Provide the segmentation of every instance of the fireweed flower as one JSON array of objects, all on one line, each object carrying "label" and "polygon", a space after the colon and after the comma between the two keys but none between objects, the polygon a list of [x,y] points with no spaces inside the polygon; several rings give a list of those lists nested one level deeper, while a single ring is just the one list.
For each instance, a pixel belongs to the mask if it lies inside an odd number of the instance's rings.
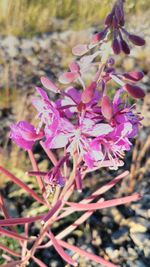
[{"label": "fireweed flower", "polygon": [[[88,44],[77,44],[72,51],[78,58],[74,60],[69,66],[69,70],[60,75],[59,82],[67,85],[66,89],[62,89],[46,77],[41,77],[41,83],[44,88],[36,87],[37,96],[32,98],[32,103],[37,111],[37,118],[39,123],[37,128],[27,122],[23,121],[11,125],[11,129],[10,138],[19,146],[28,151],[31,161],[33,170],[29,171],[28,174],[36,176],[43,198],[39,197],[36,193],[16,177],[0,166],[0,171],[7,175],[10,179],[23,188],[42,204],[46,204],[50,209],[47,214],[42,215],[42,223],[46,224],[33,244],[31,249],[22,254],[26,256],[21,258],[20,264],[26,265],[31,258],[42,267],[44,263],[32,256],[37,248],[44,248],[53,245],[56,250],[65,261],[74,266],[78,265],[71,259],[61,247],[62,242],[60,239],[70,233],[70,229],[75,229],[80,223],[84,221],[93,213],[95,209],[99,209],[118,205],[139,199],[139,193],[128,197],[105,201],[101,197],[95,204],[93,200],[108,190],[118,181],[118,177],[94,192],[89,197],[85,198],[79,203],[75,203],[67,202],[74,190],[82,191],[82,181],[87,172],[92,172],[100,168],[105,167],[112,169],[116,169],[124,164],[123,160],[126,152],[130,150],[132,145],[132,139],[136,137],[142,119],[140,113],[136,113],[136,104],[130,104],[130,97],[136,99],[144,97],[145,93],[137,84],[143,77],[143,73],[139,71],[133,71],[122,73],[118,73],[115,68],[115,63],[112,54],[118,54],[122,51],[126,54],[131,53],[126,38],[136,45],[144,45],[145,41],[141,38],[127,32],[124,26],[125,24],[123,5],[124,0],[117,0],[112,10],[105,19],[105,28],[93,36]],[[74,211],[87,211],[71,225],[58,234],[58,238],[54,237],[51,231],[47,232],[54,222],[72,213]],[[50,170],[44,171],[39,170],[35,160],[34,155],[31,150],[34,144],[38,139],[48,157],[54,165]],[[76,251],[105,266],[116,266],[107,261],[77,248]],[[25,222],[32,222],[34,218],[14,218],[15,222],[21,220]],[[92,78],[87,83],[86,74],[89,70],[93,74]],[[61,149],[61,154],[57,153],[57,159],[50,149]],[[54,94],[55,101],[50,100],[46,90]],[[49,205],[48,196],[52,192],[54,195],[51,205]],[[46,235],[50,238],[47,244],[42,244]],[[117,84],[116,91],[112,86],[115,82]],[[123,178],[125,174],[121,174],[119,180]],[[9,219],[3,221],[5,221],[7,227]],[[69,171],[72,163],[72,171]]]},{"label": "fireweed flower", "polygon": [[[100,32],[93,36],[89,44],[78,44],[73,49],[73,54],[78,56],[77,60],[72,61],[69,67],[69,71],[62,74],[59,78],[59,82],[65,84],[71,84],[67,89],[61,89],[46,77],[41,77],[41,84],[48,90],[59,96],[55,102],[50,100],[45,90],[41,88],[35,87],[39,97],[33,97],[32,102],[38,113],[37,117],[39,121],[39,125],[37,129],[24,123],[24,130],[15,131],[15,127],[19,126],[11,126],[11,138],[24,149],[31,149],[34,141],[43,138],[45,149],[62,149],[69,154],[70,160],[76,152],[80,162],[80,170],[100,165],[103,166],[103,162],[108,161],[107,167],[116,168],[120,165],[119,161],[130,148],[132,144],[130,140],[136,136],[141,119],[140,114],[136,114],[135,109],[135,105],[130,105],[123,96],[128,94],[134,98],[144,98],[144,91],[135,84],[143,78],[143,73],[139,71],[132,71],[124,73],[117,73],[114,66],[115,62],[107,46],[110,42],[112,36],[112,46],[114,54],[119,54],[121,50],[127,53],[129,49],[127,44],[122,37],[122,33],[135,43],[141,45],[145,43],[139,38],[127,33],[124,27],[124,21],[123,0],[118,0],[110,13],[106,18],[105,23],[105,28]],[[107,85],[112,80],[121,86],[110,99],[109,94],[109,90]],[[92,67],[95,72],[93,80],[86,85],[85,74]],[[52,171],[46,179],[50,184],[50,181],[59,180],[60,172],[54,175]],[[105,55],[105,46],[106,44],[107,50]],[[101,56],[104,51],[105,57]],[[77,86],[71,85],[76,82]]]},{"label": "fireweed flower", "polygon": [[36,141],[41,139],[42,137],[43,139],[44,134],[42,130],[37,133],[35,127],[29,123],[25,121],[20,121],[20,122],[13,124],[10,126],[11,130],[10,138],[14,141],[17,145],[26,150],[31,149],[35,142]]}]

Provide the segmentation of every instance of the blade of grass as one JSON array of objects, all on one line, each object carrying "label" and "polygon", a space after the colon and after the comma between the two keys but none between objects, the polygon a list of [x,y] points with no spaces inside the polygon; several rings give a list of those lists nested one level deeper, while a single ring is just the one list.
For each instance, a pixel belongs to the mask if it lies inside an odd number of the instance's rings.
[{"label": "blade of grass", "polygon": [[8,178],[20,187],[24,189],[27,192],[36,200],[41,203],[45,205],[46,204],[44,200],[40,198],[37,194],[24,183],[19,179],[8,171],[2,167],[0,165],[0,172],[7,176]]}]

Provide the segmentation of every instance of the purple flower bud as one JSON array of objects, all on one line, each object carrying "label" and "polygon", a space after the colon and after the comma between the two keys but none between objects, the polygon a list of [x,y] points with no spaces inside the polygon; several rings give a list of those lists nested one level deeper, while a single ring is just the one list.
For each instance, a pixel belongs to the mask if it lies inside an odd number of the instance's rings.
[{"label": "purple flower bud", "polygon": [[128,37],[130,41],[134,44],[138,46],[142,46],[145,45],[145,40],[142,38],[136,35],[130,34],[129,33]]},{"label": "purple flower bud", "polygon": [[111,13],[109,14],[108,14],[105,20],[105,25],[110,26],[112,23],[113,18],[113,14]]},{"label": "purple flower bud", "polygon": [[120,48],[120,44],[117,38],[115,38],[112,43],[112,48],[114,52],[116,55],[119,54],[121,49]]},{"label": "purple flower bud", "polygon": [[116,4],[115,11],[115,15],[117,19],[117,20],[119,24],[123,16],[123,11],[121,10],[121,6],[117,5]]},{"label": "purple flower bud", "polygon": [[110,58],[107,60],[107,64],[110,66],[113,66],[115,62],[116,61],[112,58]]},{"label": "purple flower bud", "polygon": [[76,45],[74,48],[73,46],[72,53],[77,56],[82,56],[83,55],[89,51],[88,45],[86,44],[80,44]]},{"label": "purple flower bud", "polygon": [[92,82],[83,92],[81,98],[82,102],[86,104],[87,103],[89,103],[92,99],[94,95],[97,84],[96,82]]},{"label": "purple flower bud", "polygon": [[115,15],[113,18],[113,20],[112,24],[114,28],[117,28],[118,26],[118,21]]},{"label": "purple flower bud", "polygon": [[122,39],[121,40],[120,42],[122,51],[126,54],[130,54],[130,49],[126,41]]},{"label": "purple flower bud", "polygon": [[127,92],[128,90],[128,92],[132,97],[137,99],[142,98],[144,98],[145,94],[145,93],[140,87],[133,85],[127,83],[127,85],[126,83],[123,87]]},{"label": "purple flower bud", "polygon": [[106,35],[107,32],[106,29],[93,35],[91,41],[93,42],[91,43],[96,43],[104,39]]},{"label": "purple flower bud", "polygon": [[140,71],[130,71],[132,72],[125,73],[124,72],[123,77],[128,80],[130,80],[134,82],[141,80],[144,76],[144,73]]}]

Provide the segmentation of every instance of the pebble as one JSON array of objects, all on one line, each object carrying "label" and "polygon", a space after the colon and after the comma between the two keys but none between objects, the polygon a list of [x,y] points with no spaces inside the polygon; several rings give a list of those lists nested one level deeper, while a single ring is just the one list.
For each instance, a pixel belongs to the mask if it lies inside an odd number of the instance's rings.
[{"label": "pebble", "polygon": [[131,233],[130,236],[133,241],[135,244],[137,246],[141,248],[144,248],[144,246],[150,246],[150,234],[146,233],[139,233],[133,232],[135,233]]},{"label": "pebble", "polygon": [[105,251],[107,255],[108,255],[111,260],[116,259],[118,258],[120,253],[119,254],[119,250],[115,249],[113,246],[109,246],[105,248]]},{"label": "pebble", "polygon": [[126,227],[122,227],[111,235],[113,236],[111,237],[114,244],[122,244],[123,242],[128,240],[129,239],[128,234],[128,228]]}]

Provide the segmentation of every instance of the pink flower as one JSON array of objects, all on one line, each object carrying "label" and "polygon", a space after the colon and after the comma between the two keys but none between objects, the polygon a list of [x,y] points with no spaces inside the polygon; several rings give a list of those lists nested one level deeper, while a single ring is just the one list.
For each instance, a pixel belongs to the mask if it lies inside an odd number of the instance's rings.
[{"label": "pink flower", "polygon": [[20,121],[20,122],[13,124],[10,126],[11,130],[10,137],[17,145],[26,150],[31,149],[35,142],[36,141],[42,138],[43,138],[44,134],[43,131],[39,131],[41,132],[37,133],[35,127],[29,123],[25,121]]}]

